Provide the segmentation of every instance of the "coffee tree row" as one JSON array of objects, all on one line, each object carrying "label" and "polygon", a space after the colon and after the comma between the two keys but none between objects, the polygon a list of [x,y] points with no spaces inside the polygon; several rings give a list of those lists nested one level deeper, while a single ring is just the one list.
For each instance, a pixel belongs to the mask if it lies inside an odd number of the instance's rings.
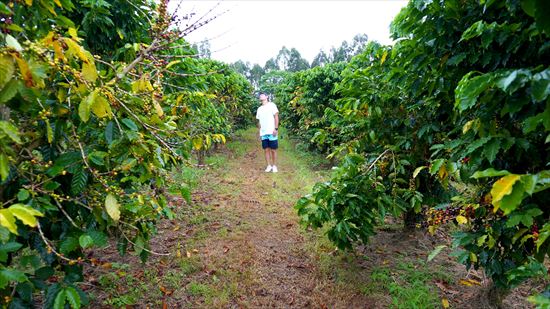
[{"label": "coffee tree row", "polygon": [[346,66],[339,77],[339,69],[326,66],[326,78],[314,83],[310,77],[319,75],[319,69],[290,74],[277,73],[282,80],[273,90],[292,128],[296,128],[308,142],[330,152],[330,156],[339,157],[341,163],[330,181],[316,185],[311,194],[301,199],[296,206],[305,224],[317,227],[329,225],[328,236],[340,248],[351,248],[356,240],[366,242],[386,215],[403,216],[409,228],[421,223],[416,220],[420,213],[439,216],[427,219],[431,231],[446,222],[454,221],[463,231],[453,235],[456,258],[469,267],[482,268],[494,280],[490,295],[497,305],[509,290],[527,278],[546,273],[543,262],[550,249],[549,197],[550,177],[549,166],[550,120],[550,51],[548,47],[550,26],[544,16],[548,9],[546,2],[536,0],[478,1],[411,1],[394,20],[391,29],[396,45],[387,47],[371,42],[365,52],[354,57]]},{"label": "coffee tree row", "polygon": [[129,251],[145,260],[152,252],[147,242],[155,231],[155,224],[161,217],[172,217],[172,211],[158,188],[163,186],[163,170],[188,158],[192,150],[199,151],[216,142],[223,142],[234,126],[243,125],[248,121],[252,102],[250,85],[242,77],[216,61],[199,59],[183,36],[208,21],[193,25],[182,31],[176,30],[180,21],[167,11],[167,2],[113,1],[95,4],[66,0],[0,1],[0,110],[0,196],[2,203],[0,211],[0,290],[2,306],[17,308],[36,306],[35,292],[44,291],[41,303],[46,308],[80,307],[86,303],[86,296],[77,284],[83,280],[83,267],[98,265],[99,261],[86,258],[93,249],[105,246],[109,238],[113,236],[121,255]]}]

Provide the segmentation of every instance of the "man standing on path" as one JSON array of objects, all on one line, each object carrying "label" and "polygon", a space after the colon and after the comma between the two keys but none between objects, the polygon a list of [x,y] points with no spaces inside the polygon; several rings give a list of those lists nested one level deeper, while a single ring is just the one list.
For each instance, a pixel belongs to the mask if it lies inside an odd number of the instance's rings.
[{"label": "man standing on path", "polygon": [[264,151],[265,151],[265,157],[267,164],[266,172],[278,172],[276,164],[277,159],[278,137],[278,129],[279,119],[277,106],[273,103],[269,101],[267,95],[261,92],[259,98],[262,105],[258,108],[256,116],[258,120],[259,133]]}]

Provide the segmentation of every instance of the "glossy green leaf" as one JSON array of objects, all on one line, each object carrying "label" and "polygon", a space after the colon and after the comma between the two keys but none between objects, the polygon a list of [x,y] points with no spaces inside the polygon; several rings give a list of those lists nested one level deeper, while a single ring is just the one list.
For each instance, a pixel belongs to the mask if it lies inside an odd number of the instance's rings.
[{"label": "glossy green leaf", "polygon": [[0,90],[11,80],[14,74],[15,70],[15,66],[12,58],[8,55],[0,55]]},{"label": "glossy green leaf", "polygon": [[471,177],[475,179],[490,177],[503,176],[510,175],[511,173],[505,170],[495,170],[494,168],[490,168],[482,171],[476,171]]},{"label": "glossy green leaf", "polygon": [[83,169],[85,168],[80,167],[73,173],[71,181],[71,192],[73,195],[77,195],[83,191],[88,181],[88,174],[86,170]]},{"label": "glossy green leaf", "polygon": [[59,248],[60,252],[64,254],[68,254],[72,252],[78,248],[79,244],[79,240],[74,237],[68,237],[62,240]]},{"label": "glossy green leaf", "polygon": [[28,280],[25,274],[19,270],[4,268],[0,270],[0,288],[2,289],[6,287],[10,282],[23,282]]},{"label": "glossy green leaf", "polygon": [[12,12],[8,5],[2,2],[0,2],[0,13],[4,14],[5,15],[11,15],[12,13]]},{"label": "glossy green leaf", "polygon": [[447,248],[447,246],[445,245],[440,245],[435,248],[435,249],[431,251],[427,258],[428,263],[429,262],[433,260],[443,249]]},{"label": "glossy green leaf", "polygon": [[460,111],[464,111],[474,106],[477,102],[478,96],[484,91],[493,83],[495,78],[493,74],[486,74],[478,76],[472,77],[473,73],[467,73],[462,79],[459,83],[456,89],[456,101],[455,105]]},{"label": "glossy green leaf", "polygon": [[79,294],[74,287],[70,286],[66,288],[65,287],[66,297],[66,298],[72,309],[77,309],[81,307],[81,298]]},{"label": "glossy green leaf", "polygon": [[93,246],[94,242],[91,236],[84,234],[79,237],[79,243],[81,247],[85,249],[90,247]]},{"label": "glossy green leaf", "polygon": [[0,176],[2,181],[4,181],[8,178],[9,174],[9,162],[8,158],[4,153],[0,153]]},{"label": "glossy green leaf", "polygon": [[53,305],[53,309],[64,309],[66,301],[66,291],[65,289],[61,289],[57,294],[54,301]]},{"label": "glossy green leaf", "polygon": [[14,79],[11,79],[0,91],[0,103],[4,103],[7,102],[13,98],[17,93],[19,88],[19,84],[18,80]]},{"label": "glossy green leaf", "polygon": [[414,171],[413,174],[413,178],[416,178],[420,172],[424,169],[429,168],[426,166],[419,166],[421,167],[417,167]]},{"label": "glossy green leaf", "polygon": [[138,131],[138,128],[134,121],[130,120],[132,119],[125,118],[120,121],[126,126],[126,127],[133,131]]}]

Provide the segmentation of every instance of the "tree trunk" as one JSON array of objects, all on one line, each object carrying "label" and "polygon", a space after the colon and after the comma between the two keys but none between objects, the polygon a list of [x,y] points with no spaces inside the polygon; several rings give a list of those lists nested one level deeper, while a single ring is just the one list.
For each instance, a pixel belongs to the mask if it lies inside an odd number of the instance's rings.
[{"label": "tree trunk", "polygon": [[203,150],[197,150],[197,154],[198,164],[200,166],[204,166],[205,164],[205,151]]},{"label": "tree trunk", "polygon": [[492,281],[490,285],[488,288],[486,293],[486,297],[488,302],[488,305],[492,308],[499,308],[497,309],[503,308],[503,301],[505,297],[509,294],[510,290],[505,288],[497,287]]},{"label": "tree trunk", "polygon": [[416,227],[416,223],[418,222],[419,214],[418,214],[412,209],[410,209],[405,212],[403,216],[404,228],[405,231],[411,231],[415,229]]}]

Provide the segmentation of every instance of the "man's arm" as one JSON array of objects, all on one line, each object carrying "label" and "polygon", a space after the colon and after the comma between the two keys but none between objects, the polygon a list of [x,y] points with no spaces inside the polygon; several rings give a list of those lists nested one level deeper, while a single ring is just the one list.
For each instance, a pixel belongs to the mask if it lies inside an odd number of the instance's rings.
[{"label": "man's arm", "polygon": [[275,113],[274,117],[275,121],[275,129],[273,133],[274,136],[277,136],[278,132],[279,122],[279,113]]}]

